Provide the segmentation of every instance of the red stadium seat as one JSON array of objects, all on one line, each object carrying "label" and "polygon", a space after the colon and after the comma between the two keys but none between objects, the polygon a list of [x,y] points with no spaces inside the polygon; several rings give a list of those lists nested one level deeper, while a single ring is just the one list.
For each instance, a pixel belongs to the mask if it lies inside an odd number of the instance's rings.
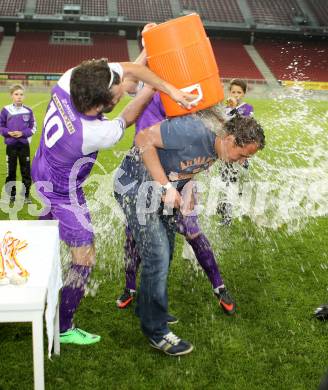
[{"label": "red stadium seat", "polygon": [[36,72],[61,73],[87,59],[105,57],[113,61],[123,62],[129,60],[127,42],[125,38],[107,34],[92,34],[93,45],[49,44],[50,33],[42,32],[19,32],[16,37],[15,42],[6,67],[6,72]]},{"label": "red stadium seat", "polygon": [[328,47],[327,43],[321,42],[295,42],[291,41],[287,42],[276,42],[265,41],[261,42],[258,42],[254,45],[277,79],[282,80],[319,81],[328,81],[328,58],[327,53]]},{"label": "red stadium seat", "polygon": [[238,40],[211,39],[213,49],[220,71],[220,76],[223,78],[234,78],[255,79],[262,80],[264,79],[262,75],[249,55],[243,46],[242,42]]},{"label": "red stadium seat", "polygon": [[[11,72],[37,72],[60,73],[86,59],[93,58],[107,57],[111,60],[118,61],[129,61],[126,38],[105,34],[92,34],[93,45],[50,44],[50,33],[40,32],[18,32],[7,66],[6,71]],[[221,77],[226,78],[240,77],[242,78],[263,80],[263,77],[250,57],[244,48],[241,40],[229,40],[213,39],[211,40],[215,57],[219,65]]]}]

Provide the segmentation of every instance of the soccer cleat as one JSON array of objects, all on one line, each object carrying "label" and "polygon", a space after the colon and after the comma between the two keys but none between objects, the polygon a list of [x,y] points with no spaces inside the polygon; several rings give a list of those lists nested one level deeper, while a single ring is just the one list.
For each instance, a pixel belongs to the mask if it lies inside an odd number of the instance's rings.
[{"label": "soccer cleat", "polygon": [[90,345],[99,342],[101,338],[99,335],[95,335],[82,330],[78,328],[73,328],[66,331],[67,332],[60,333],[60,343],[65,344]]},{"label": "soccer cleat", "polygon": [[225,314],[230,315],[234,315],[236,311],[236,305],[233,299],[225,287],[221,288],[220,288],[218,293],[214,292],[219,301],[219,303]]},{"label": "soccer cleat", "polygon": [[122,295],[117,299],[116,303],[117,307],[121,309],[125,308],[130,305],[135,297],[136,293],[135,291],[127,288],[126,287]]},{"label": "soccer cleat", "polygon": [[179,338],[171,332],[165,335],[157,342],[150,338],[150,345],[154,348],[160,350],[166,354],[172,356],[179,356],[184,355],[190,353],[193,349],[193,345],[190,343]]}]

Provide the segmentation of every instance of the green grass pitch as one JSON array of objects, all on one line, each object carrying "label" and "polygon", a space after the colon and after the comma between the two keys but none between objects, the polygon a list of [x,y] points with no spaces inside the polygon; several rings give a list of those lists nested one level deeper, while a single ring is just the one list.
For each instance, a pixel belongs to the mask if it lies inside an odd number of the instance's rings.
[{"label": "green grass pitch", "polygon": [[[88,347],[62,345],[61,355],[45,362],[46,389],[216,389],[259,390],[270,389],[303,390],[316,389],[327,367],[327,325],[310,318],[314,308],[328,300],[327,287],[327,242],[328,220],[325,216],[324,196],[315,202],[311,213],[307,206],[311,197],[307,192],[287,214],[285,206],[297,189],[307,187],[320,167],[324,167],[327,151],[327,111],[325,102],[305,101],[298,95],[263,99],[247,99],[254,105],[256,116],[266,129],[267,148],[251,161],[249,181],[268,181],[278,184],[268,196],[262,215],[255,204],[240,218],[236,218],[230,228],[219,228],[217,216],[202,217],[202,223],[216,253],[225,282],[237,302],[238,312],[234,318],[227,318],[220,309],[205,275],[190,262],[181,257],[183,238],[178,235],[175,255],[169,275],[169,298],[170,312],[179,318],[179,323],[170,328],[178,335],[192,342],[195,348],[192,354],[179,358],[171,358],[151,349],[142,334],[132,308],[120,311],[114,304],[124,285],[123,262],[123,227],[111,215],[110,186],[105,179],[115,168],[132,142],[133,129],[128,129],[122,141],[111,150],[100,152],[99,159],[101,165],[94,168],[92,179],[85,187],[96,229],[98,257],[88,296],[84,300],[76,315],[76,323],[81,328],[102,335],[101,343]],[[33,389],[31,325],[26,324],[2,324],[0,326],[0,389]],[[34,109],[38,124],[38,130],[31,143],[31,157],[37,148],[49,94],[28,93],[25,103]],[[0,187],[5,181],[5,147],[0,143]],[[32,219],[25,205],[17,214],[18,219]],[[7,94],[1,93],[0,107],[9,103]],[[8,212],[1,210],[0,219],[9,219]],[[285,200],[283,191],[286,187],[290,190]],[[123,100],[116,111],[120,110],[127,101]],[[202,181],[206,184],[209,179],[202,175]],[[280,204],[273,203],[278,197]]]}]

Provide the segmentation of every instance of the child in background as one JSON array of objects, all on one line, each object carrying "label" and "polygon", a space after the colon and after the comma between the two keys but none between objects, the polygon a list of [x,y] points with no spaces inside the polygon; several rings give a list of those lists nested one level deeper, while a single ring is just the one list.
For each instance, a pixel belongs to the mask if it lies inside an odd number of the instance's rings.
[{"label": "child in background", "polygon": [[23,195],[25,198],[25,203],[32,203],[29,197],[31,184],[30,161],[30,146],[31,136],[36,132],[36,124],[33,112],[29,107],[23,105],[24,97],[24,87],[19,84],[11,86],[10,91],[12,99],[12,103],[4,107],[0,114],[0,133],[4,138],[6,146],[7,175],[6,179],[7,192],[10,192],[10,201],[14,203],[16,195],[16,186],[14,185],[10,188],[7,184],[16,181],[17,158],[18,159],[23,183],[25,187]]},{"label": "child in background", "polygon": [[[243,99],[247,91],[247,84],[244,80],[238,79],[231,79],[229,87],[229,96],[227,100],[226,113],[230,116],[240,115],[242,116],[249,117],[253,116],[254,112],[253,106],[243,101]],[[225,163],[225,170],[223,167],[221,174],[222,181],[226,182],[226,186],[228,187],[230,183],[237,183],[239,177],[240,171],[239,169],[234,167],[234,165],[230,163]],[[221,214],[222,218],[221,224],[227,226],[231,225],[232,219],[232,204],[227,202],[221,202],[218,206],[218,213]],[[250,165],[247,159],[242,166],[246,171]],[[242,194],[240,191],[239,193],[240,197]]]},{"label": "child in background", "polygon": [[240,79],[233,79],[230,81],[229,92],[229,96],[227,100],[227,115],[233,115],[237,113],[242,116],[248,117],[253,116],[254,112],[253,106],[243,101],[243,99],[247,91],[247,86],[246,82]]}]

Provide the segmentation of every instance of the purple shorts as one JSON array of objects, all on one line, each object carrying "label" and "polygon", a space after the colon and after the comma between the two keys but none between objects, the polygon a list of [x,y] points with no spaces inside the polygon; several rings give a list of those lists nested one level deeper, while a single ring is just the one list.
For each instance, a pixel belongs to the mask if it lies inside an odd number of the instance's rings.
[{"label": "purple shorts", "polygon": [[47,198],[50,209],[46,215],[39,217],[39,219],[46,220],[59,220],[59,231],[60,239],[72,247],[78,247],[92,244],[94,240],[94,234],[90,214],[85,202],[84,194],[82,190],[77,192],[77,198],[78,202],[71,202],[68,196],[55,196],[51,193],[38,190],[43,197]]}]

